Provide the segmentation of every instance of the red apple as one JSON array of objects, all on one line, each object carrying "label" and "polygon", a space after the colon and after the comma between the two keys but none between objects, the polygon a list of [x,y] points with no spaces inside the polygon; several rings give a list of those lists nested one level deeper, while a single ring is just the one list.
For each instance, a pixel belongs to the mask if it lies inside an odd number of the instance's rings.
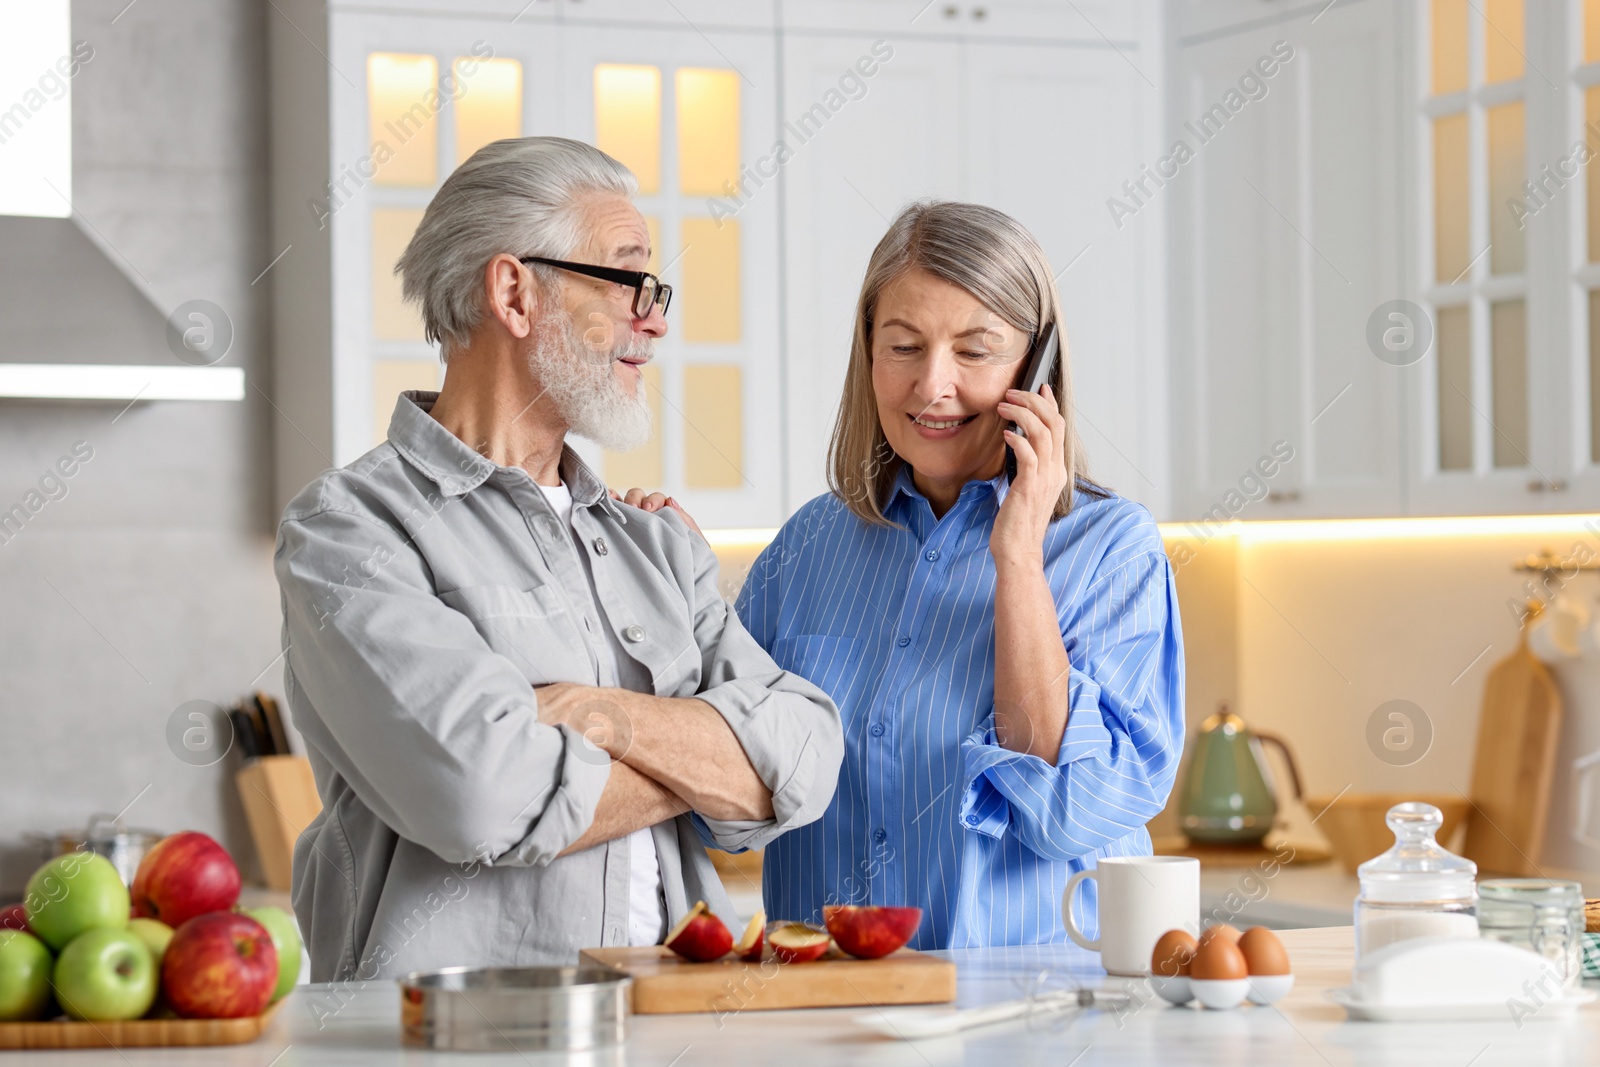
[{"label": "red apple", "polygon": [[257,921],[242,913],[212,912],[188,920],[176,930],[162,958],[160,987],[166,1000],[181,1018],[235,1018],[259,1015],[271,1000],[278,978],[278,958],[269,932]]},{"label": "red apple", "polygon": [[864,906],[824,906],[823,913],[826,927],[842,950],[849,955],[863,959],[876,959],[892,953],[907,943],[921,924],[922,908],[916,907]]},{"label": "red apple", "polygon": [[665,946],[690,962],[706,962],[720,958],[728,953],[733,943],[732,936],[723,922],[711,912],[703,900],[698,902],[669,932],[664,942]]},{"label": "red apple", "polygon": [[25,932],[31,932],[27,924],[25,904],[21,902],[0,907],[0,930],[15,930]]},{"label": "red apple", "polygon": [[740,939],[733,949],[738,959],[745,962],[759,962],[762,957],[766,919],[765,911],[758,911],[747,926]]},{"label": "red apple", "polygon": [[767,941],[775,957],[782,963],[802,963],[812,961],[825,954],[832,940],[827,932],[804,923],[790,922],[777,925],[767,933]]},{"label": "red apple", "polygon": [[146,853],[137,870],[132,886],[133,916],[157,919],[176,929],[195,916],[231,908],[237,900],[241,884],[238,869],[225,849],[208,835],[194,831],[185,831],[163,838]]}]

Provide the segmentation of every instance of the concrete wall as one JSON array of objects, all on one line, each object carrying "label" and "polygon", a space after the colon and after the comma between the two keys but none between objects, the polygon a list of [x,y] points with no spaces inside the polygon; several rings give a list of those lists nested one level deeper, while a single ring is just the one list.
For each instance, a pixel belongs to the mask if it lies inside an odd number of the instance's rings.
[{"label": "concrete wall", "polygon": [[[277,253],[267,244],[266,20],[270,7],[247,0],[75,0],[73,34],[95,50],[73,82],[75,220],[0,219],[0,292],[5,292],[5,360],[175,363],[164,344],[163,320],[188,299],[209,299],[226,310],[236,334],[224,364],[245,368],[248,396],[240,403],[140,403],[119,415],[121,405],[0,401],[0,511],[20,501],[77,441],[87,442],[94,455],[67,481],[67,496],[51,501],[0,547],[0,710],[0,891],[8,895],[26,880],[32,856],[17,844],[21,833],[79,826],[94,812],[126,810],[130,824],[166,831],[192,827],[218,835],[250,872],[255,863],[231,778],[236,754],[205,768],[182,762],[170,751],[165,730],[175,708],[195,699],[227,704],[279,654],[277,594],[272,577],[271,445],[267,283],[250,284]],[[273,665],[256,685],[281,693],[281,666]]]}]

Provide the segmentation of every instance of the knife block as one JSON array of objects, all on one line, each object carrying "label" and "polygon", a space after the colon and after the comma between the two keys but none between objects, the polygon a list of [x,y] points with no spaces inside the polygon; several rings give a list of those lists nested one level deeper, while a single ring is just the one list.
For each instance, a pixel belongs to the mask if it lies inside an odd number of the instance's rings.
[{"label": "knife block", "polygon": [[236,782],[267,887],[279,890],[290,890],[294,846],[299,836],[322,809],[310,764],[304,757],[288,755],[261,756],[247,763],[236,775]]}]

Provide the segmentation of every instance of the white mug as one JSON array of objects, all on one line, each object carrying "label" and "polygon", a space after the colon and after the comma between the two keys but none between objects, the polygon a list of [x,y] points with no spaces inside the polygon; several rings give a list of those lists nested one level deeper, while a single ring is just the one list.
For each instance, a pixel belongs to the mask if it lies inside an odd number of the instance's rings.
[{"label": "white mug", "polygon": [[[1159,856],[1133,856],[1100,858],[1097,867],[1078,872],[1067,882],[1062,905],[1063,921],[1072,940],[1081,947],[1100,953],[1104,970],[1113,975],[1138,976],[1149,975],[1151,955],[1158,938],[1174,927],[1199,933],[1199,860],[1191,857]],[[1100,938],[1090,941],[1073,923],[1072,902],[1079,883],[1087,877],[1097,882]]]}]

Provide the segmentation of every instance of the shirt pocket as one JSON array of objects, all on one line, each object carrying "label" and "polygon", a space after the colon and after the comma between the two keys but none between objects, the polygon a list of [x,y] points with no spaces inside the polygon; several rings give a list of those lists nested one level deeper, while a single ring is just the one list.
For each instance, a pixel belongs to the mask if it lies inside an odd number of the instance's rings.
[{"label": "shirt pocket", "polygon": [[863,672],[860,657],[861,642],[855,638],[827,635],[797,635],[776,639],[771,654],[779,667],[796,674],[822,689],[844,712],[849,698]]},{"label": "shirt pocket", "polygon": [[440,601],[466,616],[492,650],[515,663],[532,685],[563,681],[592,685],[597,684],[590,655],[572,628],[572,620],[552,589],[541,585],[526,589],[507,585],[477,585],[439,593]]}]

